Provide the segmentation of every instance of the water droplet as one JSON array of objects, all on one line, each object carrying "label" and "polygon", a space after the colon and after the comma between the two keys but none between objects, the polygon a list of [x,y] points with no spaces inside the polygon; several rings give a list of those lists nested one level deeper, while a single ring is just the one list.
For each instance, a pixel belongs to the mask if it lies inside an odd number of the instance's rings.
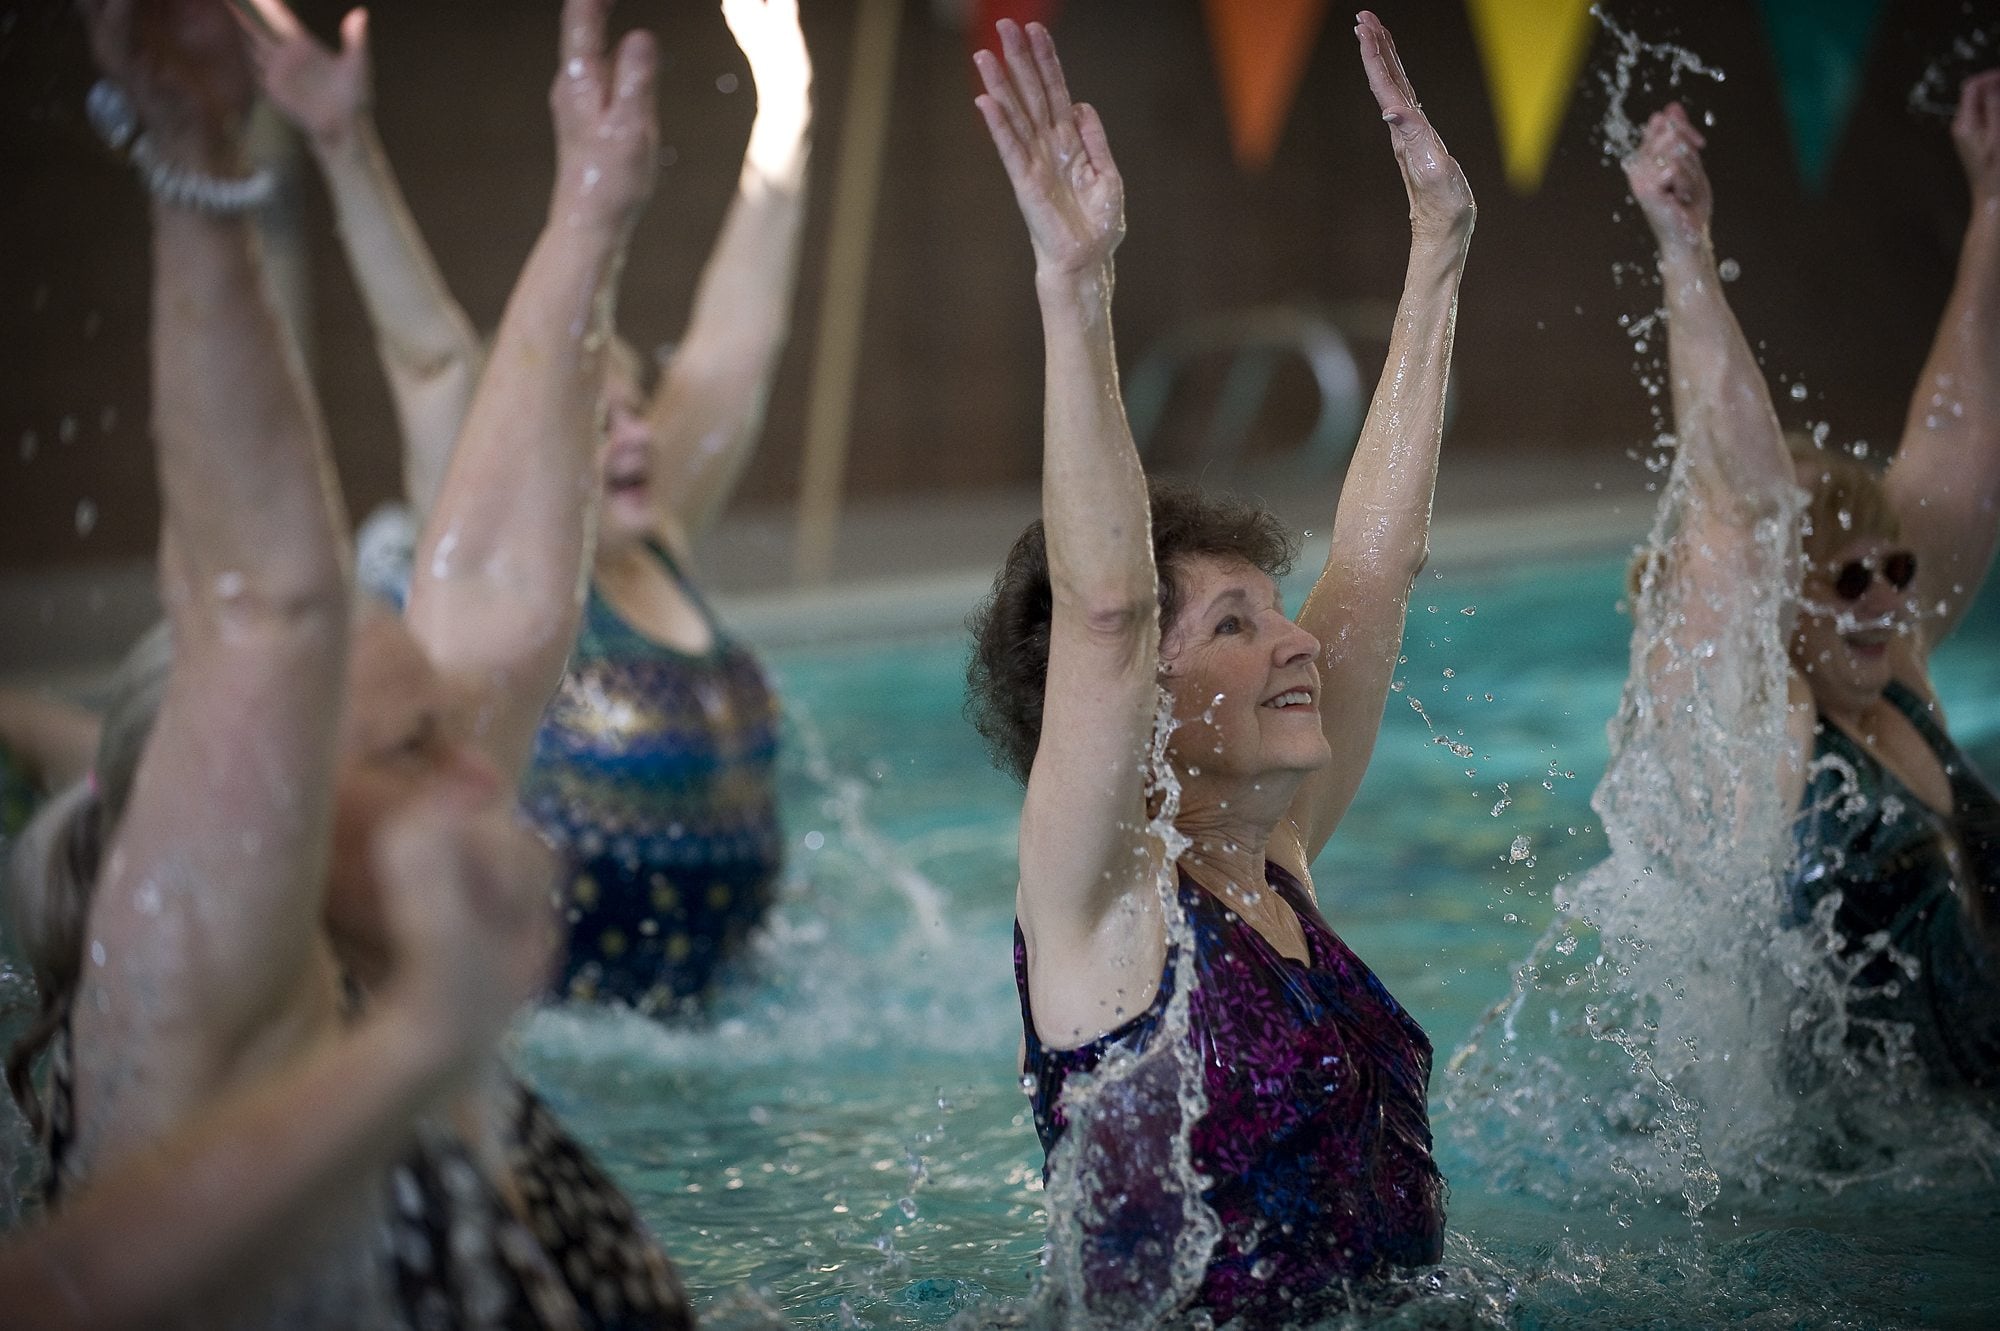
[{"label": "water droplet", "polygon": [[1789,389],[1790,398],[1795,401],[1804,401],[1808,395],[1808,388],[1801,382],[1795,382]]},{"label": "water droplet", "polygon": [[1517,835],[1511,844],[1509,850],[1509,860],[1516,863],[1527,860],[1530,854],[1530,839],[1525,835]]},{"label": "water droplet", "polygon": [[1718,273],[1723,282],[1733,282],[1741,276],[1741,267],[1738,261],[1732,258],[1725,258],[1718,265]]},{"label": "water droplet", "polygon": [[726,71],[716,79],[715,86],[719,92],[726,95],[734,92],[740,84],[737,75]]},{"label": "water droplet", "polygon": [[93,531],[98,519],[98,508],[89,498],[78,501],[75,514],[75,524],[79,537],[87,537]]}]

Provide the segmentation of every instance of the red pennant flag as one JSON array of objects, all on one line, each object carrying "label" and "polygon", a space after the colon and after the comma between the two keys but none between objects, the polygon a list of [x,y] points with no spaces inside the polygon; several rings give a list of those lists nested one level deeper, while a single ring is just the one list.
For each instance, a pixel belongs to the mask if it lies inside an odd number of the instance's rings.
[{"label": "red pennant flag", "polygon": [[1306,64],[1325,20],[1326,0],[1204,0],[1206,20],[1222,86],[1235,158],[1245,171],[1260,172],[1271,163]]},{"label": "red pennant flag", "polygon": [[998,53],[1001,48],[996,26],[1001,19],[1010,19],[1024,27],[1031,22],[1038,22],[1046,26],[1052,25],[1060,0],[974,0],[967,32],[969,52],[985,49]]}]

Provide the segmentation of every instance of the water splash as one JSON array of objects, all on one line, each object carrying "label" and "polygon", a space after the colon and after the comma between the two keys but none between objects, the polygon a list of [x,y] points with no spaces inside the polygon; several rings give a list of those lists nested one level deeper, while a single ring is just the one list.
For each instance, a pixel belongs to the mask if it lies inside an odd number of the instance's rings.
[{"label": "water splash", "polygon": [[[1195,934],[1179,902],[1178,859],[1190,843],[1175,825],[1182,789],[1166,753],[1175,725],[1171,695],[1161,688],[1146,771],[1148,807],[1156,810],[1145,831],[1160,847],[1155,885],[1173,967],[1173,988],[1156,1034],[1142,1052],[1115,1048],[1090,1075],[1069,1077],[1062,1100],[1069,1127],[1048,1163],[1049,1238],[1035,1315],[1055,1326],[1117,1328],[1159,1325],[1188,1304],[1199,1289],[1222,1226],[1202,1195],[1208,1183],[1193,1165],[1191,1137],[1208,1101],[1199,1050],[1188,1034],[1195,977]],[[1120,1235],[1115,1256],[1097,1235]],[[1129,1235],[1147,1235],[1134,1247]]]},{"label": "water splash", "polygon": [[1605,161],[1616,165],[1637,149],[1642,135],[1642,123],[1634,121],[1625,108],[1635,90],[1655,96],[1668,89],[1679,89],[1684,78],[1698,76],[1720,83],[1726,78],[1723,70],[1706,65],[1695,53],[1669,42],[1648,42],[1615,21],[1600,4],[1591,10],[1617,47],[1611,66],[1594,71],[1606,98],[1606,107],[1600,123]]},{"label": "water splash", "polygon": [[1948,51],[1930,62],[1907,94],[1907,106],[1913,114],[1950,119],[1956,115],[1959,87],[1966,77],[1992,66],[2000,59],[2000,25],[1990,21],[1952,39]]}]

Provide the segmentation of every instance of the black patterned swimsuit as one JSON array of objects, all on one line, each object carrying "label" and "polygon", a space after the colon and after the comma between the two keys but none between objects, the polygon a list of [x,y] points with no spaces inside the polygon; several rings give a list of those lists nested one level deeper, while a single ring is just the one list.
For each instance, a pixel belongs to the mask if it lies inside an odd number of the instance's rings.
[{"label": "black patterned swimsuit", "polygon": [[1812,768],[1795,825],[1788,924],[1806,925],[1823,899],[1839,893],[1832,920],[1844,958],[1864,961],[1854,979],[1865,995],[1850,1005],[1855,1040],[1870,1041],[1868,1022],[1889,1022],[1911,1030],[1915,1052],[1938,1081],[1990,1088],[2000,1086],[2000,954],[1968,917],[1961,893],[1988,890],[2000,883],[2000,798],[1945,733],[1921,697],[1900,682],[1891,682],[1884,697],[1909,720],[1937,757],[1951,783],[1951,813],[1935,812],[1865,749],[1821,715],[1816,733]]}]

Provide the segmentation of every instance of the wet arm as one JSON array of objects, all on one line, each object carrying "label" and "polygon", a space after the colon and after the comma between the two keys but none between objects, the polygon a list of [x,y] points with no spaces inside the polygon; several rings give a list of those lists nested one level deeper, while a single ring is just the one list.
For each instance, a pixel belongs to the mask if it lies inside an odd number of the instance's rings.
[{"label": "wet arm", "polygon": [[1971,211],[1949,300],[1911,403],[1900,448],[1884,479],[1908,540],[1918,548],[1918,575],[1912,594],[1924,617],[1923,650],[1933,648],[1951,634],[1977,595],[1989,569],[2000,534],[2000,69],[1968,79],[1953,128],[1971,188]]},{"label": "wet arm", "polygon": [[179,1133],[97,1177],[44,1224],[16,1234],[0,1251],[0,1302],[19,1331],[105,1331],[156,1326],[245,1293],[245,1280],[310,1254],[336,1209],[357,1201],[362,1181],[374,1182],[404,1143],[416,1115],[449,1087],[456,1063],[425,1034],[425,1021],[385,1007],[331,1041],[318,1046],[298,1064],[254,1081],[203,1108]]},{"label": "wet arm", "polygon": [[468,317],[454,300],[407,207],[376,130],[372,112],[372,78],[366,10],[354,9],[343,19],[338,52],[320,44],[283,0],[243,0],[242,21],[265,96],[302,132],[324,177],[334,206],[340,237],[370,320],[403,435],[406,498],[422,515],[433,504],[483,362],[483,349]]},{"label": "wet arm", "polygon": [[1411,201],[1412,247],[1385,365],[1339,496],[1327,563],[1301,611],[1298,622],[1322,642],[1320,716],[1335,759],[1304,782],[1287,821],[1298,845],[1287,846],[1281,830],[1272,853],[1305,882],[1305,868],[1331,835],[1357,791],[1372,753],[1399,650],[1411,586],[1425,561],[1459,291],[1474,221],[1473,199],[1463,174],[1420,109],[1387,31],[1365,14],[1356,35]]},{"label": "wet arm", "polygon": [[594,523],[602,368],[616,278],[636,214],[650,191],[657,133],[652,104],[655,51],[647,33],[629,34],[611,59],[602,48],[608,0],[567,0],[562,21],[563,48],[552,99],[557,118],[558,176],[547,222],[514,289],[441,491],[418,546],[407,620],[435,664],[458,683],[473,713],[476,740],[510,778],[526,764],[536,724],[573,644]]},{"label": "wet arm", "polygon": [[1071,103],[1046,30],[1000,25],[1004,60],[982,51],[977,58],[986,93],[977,100],[1030,229],[1045,342],[1043,513],[1053,606],[1042,724],[1022,814],[1019,911],[1037,973],[1056,973],[1089,963],[1100,926],[1144,878],[1140,859],[1144,758],[1157,698],[1158,605],[1146,486],[1120,398],[1110,315],[1114,252],[1123,232],[1123,191],[1100,122],[1089,107]]},{"label": "wet arm", "polygon": [[[166,1124],[221,1076],[229,1060],[316,995],[303,986],[319,953],[333,759],[347,653],[348,603],[344,525],[320,423],[299,363],[266,292],[250,222],[153,202],[153,427],[163,502],[162,594],[173,637],[173,661],[163,701],[91,907],[92,950],[108,964],[87,967],[76,1011],[78,1046],[118,1060],[150,1093],[111,1097],[128,1141]],[[234,126],[206,123],[176,132],[168,107],[145,108],[163,158],[225,177],[243,173]]]},{"label": "wet arm", "polygon": [[420,516],[436,502],[458,433],[466,418],[486,356],[470,319],[453,297],[401,194],[371,117],[362,118],[339,140],[309,139],[331,194],[343,247],[363,298],[402,432],[405,497]]},{"label": "wet arm", "polygon": [[751,65],[759,102],[735,197],[700,279],[689,323],[650,407],[665,532],[672,544],[700,537],[724,507],[759,437],[772,380],[788,334],[799,259],[809,144],[811,67],[797,21],[795,0],[729,0],[723,10]]}]

